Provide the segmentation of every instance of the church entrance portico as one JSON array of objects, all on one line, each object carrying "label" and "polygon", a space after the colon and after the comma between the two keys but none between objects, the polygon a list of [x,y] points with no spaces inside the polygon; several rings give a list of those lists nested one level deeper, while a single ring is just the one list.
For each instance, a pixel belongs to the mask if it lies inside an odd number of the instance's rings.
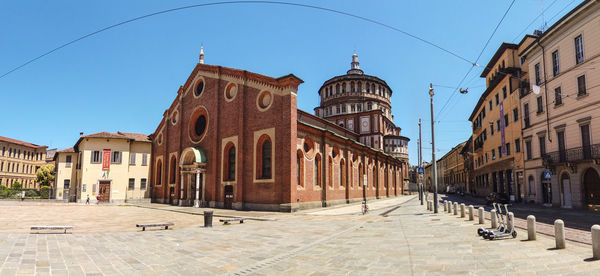
[{"label": "church entrance portico", "polygon": [[207,206],[205,198],[205,191],[206,163],[206,155],[202,148],[198,147],[194,148],[190,147],[183,151],[181,160],[179,165],[180,169],[180,193],[179,206],[193,206],[197,208]]}]

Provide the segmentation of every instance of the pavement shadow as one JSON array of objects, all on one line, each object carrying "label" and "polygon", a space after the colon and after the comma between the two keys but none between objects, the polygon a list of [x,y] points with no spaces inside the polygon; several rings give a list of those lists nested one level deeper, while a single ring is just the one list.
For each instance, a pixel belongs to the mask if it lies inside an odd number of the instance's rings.
[{"label": "pavement shadow", "polygon": [[596,259],[592,257],[590,257],[585,259],[582,261],[589,262],[594,262],[599,260],[600,259]]}]

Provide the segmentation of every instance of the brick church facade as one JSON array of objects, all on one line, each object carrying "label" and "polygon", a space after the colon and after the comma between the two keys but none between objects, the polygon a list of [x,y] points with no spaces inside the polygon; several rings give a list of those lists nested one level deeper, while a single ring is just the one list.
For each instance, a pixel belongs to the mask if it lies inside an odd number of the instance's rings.
[{"label": "brick church facade", "polygon": [[[403,180],[408,178],[408,156],[399,156],[397,152],[385,151],[383,143],[389,140],[391,150],[395,142],[407,144],[408,138],[400,137],[400,129],[381,118],[385,111],[380,109],[365,111],[379,129],[368,134],[381,133],[383,138],[378,147],[365,145],[366,136],[317,114],[316,116],[297,109],[298,86],[304,81],[293,75],[274,78],[246,71],[204,64],[202,51],[200,60],[168,109],[151,137],[153,143],[152,152],[151,195],[153,202],[176,204],[183,206],[205,206],[236,209],[286,211],[348,203],[370,198],[402,195]],[[386,125],[389,132],[384,136]]]}]

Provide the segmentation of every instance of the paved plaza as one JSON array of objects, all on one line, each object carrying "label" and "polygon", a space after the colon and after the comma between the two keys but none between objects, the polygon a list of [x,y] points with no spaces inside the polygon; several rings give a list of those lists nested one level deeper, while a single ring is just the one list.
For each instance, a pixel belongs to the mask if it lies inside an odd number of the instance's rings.
[{"label": "paved plaza", "polygon": [[[212,228],[202,228],[201,209],[153,204],[137,206],[24,206],[6,207],[0,218],[0,275],[265,275],[501,275],[599,275],[600,261],[591,261],[591,246],[568,242],[565,250],[554,250],[554,239],[538,234],[538,241],[526,241],[526,232],[520,231],[516,239],[492,241],[483,240],[476,235],[477,223],[445,213],[431,214],[413,195],[395,198],[370,202],[371,213],[360,216],[360,204],[322,209],[307,210],[295,213],[244,212],[214,209],[216,216],[244,216],[253,218],[241,224],[222,225],[216,217]],[[52,224],[62,222],[76,226],[72,234],[30,234],[28,228],[32,224]],[[141,232],[133,226],[136,222],[171,221],[176,223],[174,229]]]}]

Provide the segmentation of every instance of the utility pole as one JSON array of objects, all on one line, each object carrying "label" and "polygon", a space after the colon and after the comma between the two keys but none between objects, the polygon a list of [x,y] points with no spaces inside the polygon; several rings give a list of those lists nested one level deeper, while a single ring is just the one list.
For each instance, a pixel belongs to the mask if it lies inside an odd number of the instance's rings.
[{"label": "utility pole", "polygon": [[[419,117],[418,127],[419,125],[419,138],[418,142],[419,146],[418,151],[418,164],[417,168],[418,180],[418,187],[419,197],[421,205],[423,205],[424,204],[423,199],[423,189],[424,189],[422,181],[420,172],[419,171],[422,165],[422,152],[421,131],[421,120]],[[424,174],[423,177],[424,179]]]},{"label": "utility pole", "polygon": [[438,205],[437,184],[437,178],[436,174],[437,166],[435,151],[436,150],[435,146],[435,142],[434,119],[434,107],[433,100],[434,92],[433,87],[431,82],[430,85],[429,91],[430,99],[431,121],[431,129],[432,147],[433,179],[434,199],[433,204],[434,202],[434,213],[438,213]]}]

